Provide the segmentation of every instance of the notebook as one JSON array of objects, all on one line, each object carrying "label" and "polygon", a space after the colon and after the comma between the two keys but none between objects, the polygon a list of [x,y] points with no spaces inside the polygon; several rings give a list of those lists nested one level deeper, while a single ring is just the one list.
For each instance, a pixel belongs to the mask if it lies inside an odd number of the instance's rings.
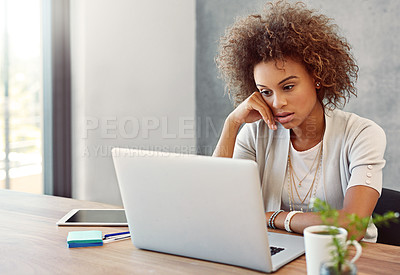
[{"label": "notebook", "polygon": [[[291,235],[267,232],[266,222],[257,165],[254,161],[170,153],[119,148],[113,148],[112,155],[121,194],[133,243],[137,248],[178,255],[238,266],[265,272],[272,272],[304,253],[304,237]],[[277,254],[271,255],[271,251]]]}]

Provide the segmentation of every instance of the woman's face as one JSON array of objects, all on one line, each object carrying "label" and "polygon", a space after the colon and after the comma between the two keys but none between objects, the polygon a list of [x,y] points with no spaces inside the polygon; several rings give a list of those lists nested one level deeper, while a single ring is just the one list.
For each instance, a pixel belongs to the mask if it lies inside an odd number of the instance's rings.
[{"label": "woman's face", "polygon": [[293,128],[307,129],[307,126],[315,128],[318,116],[323,115],[323,108],[317,98],[317,87],[315,82],[302,63],[297,62],[287,58],[285,61],[277,61],[261,62],[255,65],[254,70],[254,77],[257,88],[262,94],[265,101],[270,108],[276,121],[280,123],[287,129],[295,129]]}]

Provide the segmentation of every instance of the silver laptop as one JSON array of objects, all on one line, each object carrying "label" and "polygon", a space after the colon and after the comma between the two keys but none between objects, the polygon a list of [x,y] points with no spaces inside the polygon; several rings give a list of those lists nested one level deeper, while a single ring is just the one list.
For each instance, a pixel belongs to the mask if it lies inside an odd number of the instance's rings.
[{"label": "silver laptop", "polygon": [[[118,148],[113,148],[112,153],[122,198],[133,242],[137,248],[179,255],[244,267],[265,272],[272,272],[304,253],[304,244],[303,237],[276,233],[268,233],[260,187],[260,182],[256,163],[252,161],[157,152]],[[271,256],[271,247],[275,247],[274,252],[280,251]]]}]

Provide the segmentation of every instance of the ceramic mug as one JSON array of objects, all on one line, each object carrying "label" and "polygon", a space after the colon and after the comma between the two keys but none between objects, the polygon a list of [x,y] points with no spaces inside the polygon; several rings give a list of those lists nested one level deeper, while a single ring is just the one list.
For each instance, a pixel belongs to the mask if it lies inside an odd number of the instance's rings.
[{"label": "ceramic mug", "polygon": [[[333,227],[322,225],[317,225],[315,226],[311,226],[304,229],[305,252],[306,256],[307,272],[308,275],[318,275],[322,264],[331,260],[331,251],[335,249],[333,246],[333,236],[326,232]],[[356,241],[346,241],[348,232],[343,228],[337,228],[338,232],[335,236],[343,245],[343,246],[354,245],[356,249],[356,254],[350,262],[353,263],[360,257],[362,250],[361,245]]]}]

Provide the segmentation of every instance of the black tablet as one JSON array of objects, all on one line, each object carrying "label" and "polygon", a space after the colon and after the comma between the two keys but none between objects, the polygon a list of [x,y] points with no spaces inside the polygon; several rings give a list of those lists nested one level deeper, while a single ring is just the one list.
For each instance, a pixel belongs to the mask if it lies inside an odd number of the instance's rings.
[{"label": "black tablet", "polygon": [[128,226],[126,218],[124,209],[73,209],[57,222],[57,225],[62,226]]}]

